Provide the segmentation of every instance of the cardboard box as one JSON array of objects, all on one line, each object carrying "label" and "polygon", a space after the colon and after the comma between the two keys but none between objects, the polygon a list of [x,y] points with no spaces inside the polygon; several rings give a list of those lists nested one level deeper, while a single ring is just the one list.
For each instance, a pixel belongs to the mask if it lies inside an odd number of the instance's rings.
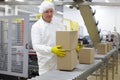
[{"label": "cardboard box", "polygon": [[77,31],[57,31],[56,34],[56,45],[61,45],[63,49],[67,50],[66,51],[66,53],[65,57],[58,57],[57,55],[57,69],[62,70],[72,70],[76,67],[77,61],[77,54],[75,50],[77,46],[78,42],[78,35]]},{"label": "cardboard box", "polygon": [[97,53],[100,54],[106,54],[108,52],[107,47],[107,43],[98,43],[97,46]]},{"label": "cardboard box", "polygon": [[56,45],[61,45],[63,49],[64,48],[66,50],[71,50],[75,49],[78,43],[78,35],[77,31],[57,31],[56,34]]},{"label": "cardboard box", "polygon": [[113,43],[111,42],[107,42],[107,50],[108,52],[113,49],[112,48]]},{"label": "cardboard box", "polygon": [[83,63],[90,64],[94,62],[94,50],[95,52],[94,48],[81,48],[80,52],[79,53],[79,63]]},{"label": "cardboard box", "polygon": [[75,50],[71,50],[73,51],[66,51],[66,55],[63,57],[58,57],[57,55],[57,69],[60,70],[72,70],[76,67],[77,63],[77,54]]}]

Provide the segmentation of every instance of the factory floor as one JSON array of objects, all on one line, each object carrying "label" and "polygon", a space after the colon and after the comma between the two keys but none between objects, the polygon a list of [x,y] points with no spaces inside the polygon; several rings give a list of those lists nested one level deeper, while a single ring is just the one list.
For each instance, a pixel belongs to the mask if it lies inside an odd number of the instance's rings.
[{"label": "factory floor", "polygon": [[[114,79],[115,80],[120,80],[120,54],[119,54],[118,67],[118,74],[115,73],[114,76],[115,74]],[[90,76],[86,79],[89,80],[100,80],[100,77],[99,76],[95,77],[97,76]],[[112,71],[113,70],[109,69],[109,73],[108,80],[112,80]],[[106,80],[106,77],[104,76],[103,80]]]}]

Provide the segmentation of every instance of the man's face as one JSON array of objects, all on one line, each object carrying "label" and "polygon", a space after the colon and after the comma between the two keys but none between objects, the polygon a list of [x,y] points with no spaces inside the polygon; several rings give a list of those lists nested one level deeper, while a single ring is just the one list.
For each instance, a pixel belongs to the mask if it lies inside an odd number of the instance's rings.
[{"label": "man's face", "polygon": [[49,24],[51,22],[53,15],[54,12],[52,8],[48,9],[47,10],[43,12],[42,16],[44,21],[48,22]]}]

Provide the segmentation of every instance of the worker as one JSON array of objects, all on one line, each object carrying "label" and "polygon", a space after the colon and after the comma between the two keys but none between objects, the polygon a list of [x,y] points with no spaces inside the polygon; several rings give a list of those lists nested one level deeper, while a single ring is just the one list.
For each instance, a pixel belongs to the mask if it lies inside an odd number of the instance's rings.
[{"label": "worker", "polygon": [[54,4],[52,2],[44,1],[43,1],[39,7],[39,13],[42,14],[42,15],[37,22],[36,22],[32,25],[31,32],[32,45],[34,50],[36,51],[38,61],[39,71],[39,75],[46,73],[48,71],[56,69],[56,59],[55,55],[62,57],[66,56],[65,55],[65,50],[61,47],[63,46],[57,45],[55,44],[56,38],[56,31],[66,30],[65,29],[65,28],[63,24],[54,17]]}]

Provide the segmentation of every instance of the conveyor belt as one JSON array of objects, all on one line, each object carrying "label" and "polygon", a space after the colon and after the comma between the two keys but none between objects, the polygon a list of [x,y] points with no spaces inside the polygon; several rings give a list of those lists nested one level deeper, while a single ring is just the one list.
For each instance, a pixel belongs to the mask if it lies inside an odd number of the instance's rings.
[{"label": "conveyor belt", "polygon": [[99,69],[102,63],[102,61],[100,60],[95,60],[93,64],[78,64],[76,68],[77,69],[75,69],[72,71],[60,71],[58,70],[50,71],[40,76],[34,77],[36,78],[28,79],[29,80],[80,80],[78,79],[82,80],[86,79],[88,76],[98,69]]},{"label": "conveyor belt", "polygon": [[113,54],[114,54],[115,51],[117,51],[117,49],[112,49],[111,51],[105,54],[95,54],[95,59],[104,59],[108,58]]}]

